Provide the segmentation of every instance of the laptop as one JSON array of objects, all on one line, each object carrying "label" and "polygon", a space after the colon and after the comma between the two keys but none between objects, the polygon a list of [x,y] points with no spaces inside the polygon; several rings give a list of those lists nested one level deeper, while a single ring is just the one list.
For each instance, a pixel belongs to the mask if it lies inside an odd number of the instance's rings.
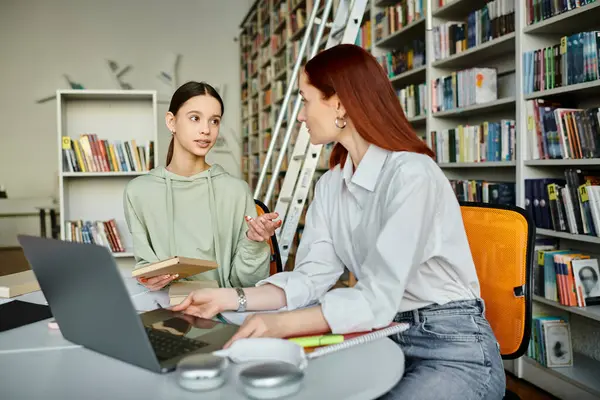
[{"label": "laptop", "polygon": [[117,265],[109,249],[101,245],[79,243],[25,235],[18,235],[19,242],[65,339],[94,351],[157,373],[164,373],[174,370],[179,360],[192,353],[209,353],[221,349],[237,330],[238,326],[190,316],[161,308],[140,314],[135,309]]}]

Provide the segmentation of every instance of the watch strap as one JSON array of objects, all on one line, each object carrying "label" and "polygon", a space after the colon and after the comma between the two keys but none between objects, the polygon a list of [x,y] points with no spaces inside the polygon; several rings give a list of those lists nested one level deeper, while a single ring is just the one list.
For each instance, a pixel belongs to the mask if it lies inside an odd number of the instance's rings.
[{"label": "watch strap", "polygon": [[237,312],[245,312],[246,310],[247,301],[245,293],[243,289],[238,287],[235,288],[238,296],[238,307]]}]

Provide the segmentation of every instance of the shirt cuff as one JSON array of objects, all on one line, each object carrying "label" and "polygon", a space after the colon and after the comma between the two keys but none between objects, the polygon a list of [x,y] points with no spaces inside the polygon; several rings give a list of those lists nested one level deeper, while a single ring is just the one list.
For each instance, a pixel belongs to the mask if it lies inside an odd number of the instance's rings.
[{"label": "shirt cuff", "polygon": [[358,332],[370,331],[375,328],[375,317],[369,305],[360,291],[352,288],[341,288],[332,290],[326,293],[319,299],[321,304],[323,314],[333,334],[342,334]]},{"label": "shirt cuff", "polygon": [[262,250],[266,252],[269,248],[269,244],[263,241],[260,242],[254,241],[250,239],[244,234],[243,238],[244,244],[243,242],[243,247],[247,250],[254,253],[254,252],[258,252]]},{"label": "shirt cuff", "polygon": [[261,286],[267,284],[271,284],[280,288],[284,291],[286,298],[287,310],[292,310],[308,306],[313,300],[311,295],[310,282],[304,282],[307,278],[302,274],[292,271],[287,271],[278,273],[258,282],[256,286]]}]

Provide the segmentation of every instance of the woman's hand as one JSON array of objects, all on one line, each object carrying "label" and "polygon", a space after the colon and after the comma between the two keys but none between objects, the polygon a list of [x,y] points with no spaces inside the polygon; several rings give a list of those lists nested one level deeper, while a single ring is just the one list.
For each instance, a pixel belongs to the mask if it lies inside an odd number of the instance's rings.
[{"label": "woman's hand", "polygon": [[166,275],[158,276],[146,279],[147,278],[139,277],[138,276],[137,281],[151,291],[157,291],[161,289],[171,282],[179,277],[178,273],[173,275]]},{"label": "woman's hand", "polygon": [[249,227],[247,234],[247,237],[251,240],[258,242],[266,241],[270,239],[277,229],[281,226],[282,222],[281,220],[273,221],[278,217],[278,213],[267,213],[254,218],[246,216],[246,221]]},{"label": "woman's hand", "polygon": [[226,344],[224,348],[229,347],[235,341],[242,338],[259,337],[285,338],[294,336],[317,335],[332,332],[323,314],[321,305],[311,307],[298,310],[270,313],[254,314],[247,318],[238,330]]},{"label": "woman's hand", "polygon": [[285,313],[274,313],[270,314],[254,314],[246,318],[244,322],[238,330],[225,345],[224,348],[228,348],[234,342],[239,339],[246,338],[264,337],[281,338],[288,336],[288,334],[285,328],[286,324],[284,323],[285,317]]},{"label": "woman's hand", "polygon": [[211,289],[209,288],[196,290],[192,292],[179,304],[172,307],[172,311],[180,312],[202,318],[210,319],[221,312],[228,310],[237,309],[237,294],[235,289],[223,288],[219,288]]}]

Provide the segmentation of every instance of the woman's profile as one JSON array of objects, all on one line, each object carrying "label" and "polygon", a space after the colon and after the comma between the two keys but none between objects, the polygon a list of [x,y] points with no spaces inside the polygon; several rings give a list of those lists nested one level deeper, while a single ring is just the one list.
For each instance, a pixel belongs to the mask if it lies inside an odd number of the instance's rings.
[{"label": "woman's profile", "polygon": [[[223,101],[215,89],[207,83],[191,81],[181,86],[173,94],[166,117],[166,124],[172,135],[165,166],[158,166],[145,175],[135,178],[127,185],[124,195],[125,218],[133,238],[134,253],[137,267],[175,256],[180,256],[217,261],[218,268],[187,279],[203,279],[216,280],[220,287],[243,287],[252,286],[269,275],[270,248],[266,241],[279,224],[271,221],[276,217],[271,213],[257,217],[254,200],[246,182],[229,174],[218,164],[209,165],[206,161],[206,156],[216,142],[224,110]],[[139,281],[151,290],[159,290],[175,279],[176,275],[168,275]]]}]

